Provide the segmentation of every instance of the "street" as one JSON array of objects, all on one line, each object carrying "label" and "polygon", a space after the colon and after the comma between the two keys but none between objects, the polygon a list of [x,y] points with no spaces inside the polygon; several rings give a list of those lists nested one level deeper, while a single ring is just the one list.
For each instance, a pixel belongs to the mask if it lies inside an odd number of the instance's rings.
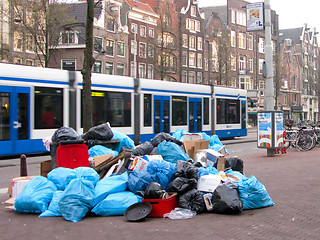
[{"label": "street", "polygon": [[[99,217],[92,215],[87,216],[81,221],[76,223],[68,222],[61,217],[53,218],[40,218],[35,214],[21,214],[5,208],[3,204],[0,208],[1,239],[16,239],[20,238],[27,239],[110,239],[232,239],[318,239],[320,232],[320,212],[319,203],[320,194],[318,190],[320,183],[319,173],[320,167],[318,157],[320,153],[320,148],[316,148],[308,152],[299,152],[291,148],[287,153],[273,157],[267,157],[265,149],[256,149],[256,142],[237,144],[227,144],[229,152],[242,158],[244,162],[244,172],[247,177],[254,175],[266,188],[275,205],[271,207],[244,211],[238,215],[224,215],[208,213],[200,214],[188,220],[176,220],[153,218],[149,218],[142,222],[132,223],[126,222],[124,216],[112,217]],[[31,164],[27,171],[37,170],[39,164]],[[9,166],[0,168],[2,174],[12,168],[18,168]],[[1,203],[9,197],[5,194],[0,194]]]}]

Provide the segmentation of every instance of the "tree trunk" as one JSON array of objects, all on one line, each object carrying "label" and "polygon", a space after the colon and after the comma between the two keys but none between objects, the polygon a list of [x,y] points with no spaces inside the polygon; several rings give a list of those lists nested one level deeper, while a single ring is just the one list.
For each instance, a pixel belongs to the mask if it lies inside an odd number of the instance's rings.
[{"label": "tree trunk", "polygon": [[87,9],[86,32],[86,47],[84,53],[84,61],[83,68],[81,72],[83,77],[83,95],[82,93],[83,113],[82,115],[83,119],[83,132],[88,131],[92,126],[92,107],[91,84],[91,70],[94,60],[92,56],[93,54],[93,28],[94,6],[94,0],[87,0]]}]

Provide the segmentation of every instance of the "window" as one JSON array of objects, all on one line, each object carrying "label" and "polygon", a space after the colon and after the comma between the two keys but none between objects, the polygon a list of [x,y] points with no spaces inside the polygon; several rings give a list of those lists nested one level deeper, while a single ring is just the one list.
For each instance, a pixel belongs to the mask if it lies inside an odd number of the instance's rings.
[{"label": "window", "polygon": [[149,37],[154,38],[154,28],[149,28]]},{"label": "window", "polygon": [[35,97],[35,125],[35,129],[43,129],[58,128],[63,126],[63,89],[57,88],[35,87],[34,91]]},{"label": "window", "polygon": [[239,85],[241,89],[253,89],[253,81],[254,80],[250,79],[250,77],[240,77],[240,83]]},{"label": "window", "polygon": [[252,73],[253,71],[253,58],[250,58],[249,61],[249,72]]},{"label": "window", "polygon": [[122,63],[117,63],[117,73],[115,74],[122,76],[124,76],[124,69],[125,65]]},{"label": "window", "polygon": [[131,43],[131,48],[130,46],[131,50],[131,54],[134,54],[132,55],[137,54],[137,45],[136,47],[137,41],[132,40]]},{"label": "window", "polygon": [[191,16],[196,17],[196,7],[192,5],[191,8]]},{"label": "window", "polygon": [[113,56],[114,54],[114,41],[112,40],[106,40],[106,55],[108,55]]},{"label": "window", "polygon": [[33,36],[30,34],[28,34],[26,38],[26,50],[30,52],[34,52],[35,50],[35,42]]},{"label": "window", "polygon": [[231,36],[231,45],[232,47],[236,47],[236,32],[232,30],[230,34]]},{"label": "window", "polygon": [[75,60],[62,60],[62,69],[64,70],[75,71],[76,69],[75,63],[76,64]]},{"label": "window", "polygon": [[237,86],[236,83],[236,79],[237,78],[233,77],[231,79],[231,87],[236,87]]},{"label": "window", "polygon": [[15,31],[14,34],[14,51],[23,51],[23,34],[20,32]]},{"label": "window", "polygon": [[208,71],[209,67],[209,63],[208,59],[205,59],[205,64],[204,68],[205,66],[205,71]]},{"label": "window", "polygon": [[153,79],[154,77],[154,65],[150,64],[148,64],[148,79]]},{"label": "window", "polygon": [[183,70],[181,74],[181,82],[186,83],[187,81],[187,71]]},{"label": "window", "polygon": [[188,104],[187,101],[187,97],[176,96],[172,96],[172,125],[176,126],[187,125],[187,115],[188,107],[187,109]]},{"label": "window", "polygon": [[202,83],[202,72],[197,72],[197,83]]},{"label": "window", "polygon": [[113,73],[113,62],[106,62],[106,72],[104,73],[112,75]]},{"label": "window", "polygon": [[235,55],[231,55],[231,61],[230,66],[231,64],[231,69],[232,71],[236,71],[236,56]]},{"label": "window", "polygon": [[200,32],[200,21],[195,21],[195,30],[198,32]]},{"label": "window", "polygon": [[152,126],[152,95],[150,94],[144,94],[144,125],[145,127]]},{"label": "window", "polygon": [[146,33],[147,35],[146,31],[146,27],[144,26],[140,26],[140,36],[142,37],[146,37]]},{"label": "window", "polygon": [[298,77],[294,76],[292,78],[292,89],[297,89],[297,78]]},{"label": "window", "polygon": [[110,31],[114,32],[115,30],[115,18],[108,16],[107,21],[107,30]]},{"label": "window", "polygon": [[202,68],[202,55],[203,54],[199,53],[197,55],[197,66],[198,68]]},{"label": "window", "polygon": [[142,63],[139,63],[139,77],[141,78],[145,78],[146,76],[146,64]]},{"label": "window", "polygon": [[107,122],[108,121],[112,127],[131,127],[131,93],[110,92],[98,91],[92,91],[92,110],[94,118],[93,124],[96,125]]},{"label": "window", "polygon": [[78,44],[78,33],[76,32],[72,32],[66,31],[61,34],[61,40],[60,44]]},{"label": "window", "polygon": [[209,125],[210,114],[209,103],[209,98],[203,98],[203,112],[204,116],[203,123],[205,125]]},{"label": "window", "polygon": [[138,28],[137,24],[133,23],[131,25],[131,32],[133,33],[137,33]]},{"label": "window", "polygon": [[246,26],[246,13],[238,12],[236,12],[237,22],[237,24],[244,26]]},{"label": "window", "polygon": [[235,10],[231,10],[231,23],[235,24],[236,22],[236,14]]},{"label": "window", "polygon": [[248,38],[248,48],[249,50],[253,50],[253,35],[249,35]]},{"label": "window", "polygon": [[96,73],[101,73],[102,69],[102,61],[100,60],[95,60],[93,67],[93,72]]},{"label": "window", "polygon": [[99,54],[102,50],[102,38],[95,37],[94,40],[94,50],[95,52],[99,52]]},{"label": "window", "polygon": [[264,39],[263,38],[259,38],[259,53],[264,53]]},{"label": "window", "polygon": [[154,58],[155,48],[153,44],[149,44],[148,47],[148,57]]},{"label": "window", "polygon": [[189,39],[189,48],[192,49],[196,50],[196,37],[194,36],[190,36]]},{"label": "window", "polygon": [[22,64],[22,59],[20,58],[14,58],[14,63],[17,64]]},{"label": "window", "polygon": [[182,47],[187,48],[188,48],[188,38],[187,34],[183,34],[182,37]]},{"label": "window", "polygon": [[239,33],[238,38],[238,47],[242,49],[246,49],[246,34],[244,33]]},{"label": "window", "polygon": [[259,59],[259,74],[262,74],[263,72],[263,67],[264,59]]},{"label": "window", "polygon": [[244,56],[239,56],[239,71],[247,70],[246,69],[246,57]]},{"label": "window", "polygon": [[34,60],[32,59],[27,59],[26,61],[26,65],[29,66],[34,66]]},{"label": "window", "polygon": [[139,57],[144,58],[146,58],[146,43],[144,43],[140,42],[139,45]]},{"label": "window", "polygon": [[217,123],[220,124],[239,124],[240,122],[240,102],[239,100],[225,99],[217,99]]},{"label": "window", "polygon": [[120,56],[124,56],[125,54],[125,43],[123,42],[117,42],[117,55]]},{"label": "window", "polygon": [[187,53],[188,52],[184,51],[182,53],[182,66],[188,67],[186,66],[188,66],[187,59]]},{"label": "window", "polygon": [[172,25],[171,18],[172,17],[168,14],[164,14],[166,15],[163,15],[163,27],[166,29],[170,29]]},{"label": "window", "polygon": [[196,73],[194,71],[190,71],[189,74],[189,83],[196,83]]},{"label": "window", "polygon": [[196,67],[196,54],[193,52],[189,52],[189,66],[192,67]]},{"label": "window", "polygon": [[199,50],[203,50],[203,46],[202,37],[198,37],[197,40],[197,49]]}]

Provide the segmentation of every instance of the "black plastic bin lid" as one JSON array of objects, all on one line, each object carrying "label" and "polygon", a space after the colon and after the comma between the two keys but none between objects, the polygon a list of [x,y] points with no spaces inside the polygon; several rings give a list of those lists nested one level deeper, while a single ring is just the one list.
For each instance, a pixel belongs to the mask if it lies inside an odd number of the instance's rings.
[{"label": "black plastic bin lid", "polygon": [[127,208],[124,214],[125,217],[127,221],[131,222],[140,221],[144,219],[148,216],[152,209],[152,205],[150,203],[146,202],[141,202],[134,204]]}]

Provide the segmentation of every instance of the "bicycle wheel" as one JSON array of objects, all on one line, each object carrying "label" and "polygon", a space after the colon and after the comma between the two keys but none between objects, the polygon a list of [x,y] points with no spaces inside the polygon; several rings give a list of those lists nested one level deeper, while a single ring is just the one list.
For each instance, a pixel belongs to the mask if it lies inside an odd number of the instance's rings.
[{"label": "bicycle wheel", "polygon": [[294,148],[295,144],[294,143],[296,142],[297,136],[298,135],[297,132],[293,131],[286,131],[285,134],[284,145],[287,149],[291,147],[292,145]]},{"label": "bicycle wheel", "polygon": [[300,151],[307,151],[312,149],[314,144],[314,138],[307,134],[302,134],[300,135],[299,135],[297,140],[296,143],[296,148]]}]

